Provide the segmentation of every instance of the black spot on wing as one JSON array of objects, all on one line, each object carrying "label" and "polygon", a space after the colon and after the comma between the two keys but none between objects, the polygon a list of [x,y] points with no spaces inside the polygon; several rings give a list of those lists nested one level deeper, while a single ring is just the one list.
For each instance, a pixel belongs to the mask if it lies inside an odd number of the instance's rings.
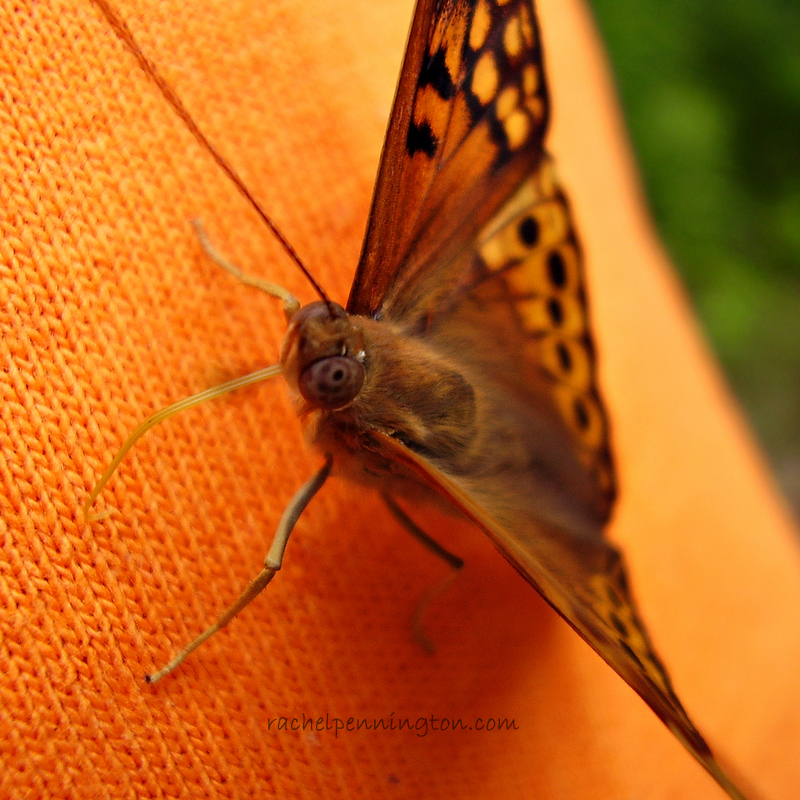
[{"label": "black spot on wing", "polygon": [[432,159],[435,154],[439,144],[438,139],[434,134],[430,124],[427,120],[418,124],[412,121],[409,127],[406,146],[409,156],[413,156],[416,152],[422,152]]},{"label": "black spot on wing", "polygon": [[562,341],[557,344],[556,351],[560,366],[565,373],[569,373],[572,369],[572,357],[568,348]]},{"label": "black spot on wing", "polygon": [[628,596],[630,591],[627,573],[619,561],[616,563],[614,571],[614,576],[623,594]]},{"label": "black spot on wing", "polygon": [[520,224],[518,230],[521,241],[528,247],[534,246],[539,238],[539,225],[535,218],[531,216],[526,216]]},{"label": "black spot on wing", "polygon": [[473,92],[469,85],[464,87],[463,95],[465,99],[471,122],[474,125],[477,121],[481,119],[486,112],[486,108],[480,101]]},{"label": "black spot on wing", "polygon": [[553,251],[548,258],[547,265],[548,275],[551,283],[555,288],[563,289],[566,284],[567,278],[567,273],[563,258],[559,252]]},{"label": "black spot on wing", "polygon": [[564,312],[561,303],[555,298],[549,298],[547,305],[548,313],[552,324],[556,327],[558,327],[562,325],[564,321]]},{"label": "black spot on wing", "polygon": [[623,602],[621,598],[614,588],[610,585],[606,585],[606,596],[614,606],[618,608],[622,606]]},{"label": "black spot on wing", "polygon": [[582,400],[578,398],[574,402],[574,409],[575,421],[579,429],[583,431],[588,430],[590,422],[590,417],[585,405]]},{"label": "black spot on wing", "polygon": [[443,100],[450,100],[455,96],[456,87],[447,67],[446,60],[446,51],[441,45],[438,50],[427,58],[420,73],[419,82],[420,87],[431,86]]},{"label": "black spot on wing", "polygon": [[633,650],[621,637],[618,641],[619,646],[624,650],[626,654],[641,670],[645,670],[644,666],[637,654]]},{"label": "black spot on wing", "polygon": [[627,627],[617,615],[617,614],[611,611],[609,618],[614,627],[617,631],[622,637],[627,637],[629,634]]},{"label": "black spot on wing", "polygon": [[484,121],[488,124],[490,137],[492,141],[497,149],[495,159],[491,167],[492,172],[496,173],[510,160],[513,153],[509,145],[505,129],[502,123],[498,118],[493,106],[486,109],[484,116]]}]

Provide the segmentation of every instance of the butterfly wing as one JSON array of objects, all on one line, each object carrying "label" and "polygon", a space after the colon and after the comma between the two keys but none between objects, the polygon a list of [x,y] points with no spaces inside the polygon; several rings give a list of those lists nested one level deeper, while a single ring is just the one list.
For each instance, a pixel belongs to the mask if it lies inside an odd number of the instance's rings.
[{"label": "butterfly wing", "polygon": [[479,342],[464,342],[477,361],[476,368],[504,384],[515,380],[514,389],[526,400],[548,410],[571,438],[592,481],[593,504],[604,521],[608,516],[615,492],[605,410],[596,388],[593,346],[589,330],[578,246],[572,233],[569,212],[543,145],[549,110],[539,31],[532,0],[419,0],[384,148],[366,238],[348,303],[348,311],[403,323],[409,333],[432,335],[432,325],[442,341],[475,326],[492,332]]},{"label": "butterfly wing", "polygon": [[[546,418],[546,427],[558,441],[576,457],[564,502],[576,501],[600,526],[608,520],[615,496],[615,481],[607,415],[598,389],[595,349],[591,333],[581,252],[567,201],[557,183],[551,159],[544,155],[533,175],[517,190],[460,257],[460,288],[439,311],[420,302],[427,326],[425,336],[442,352],[453,354],[461,364],[490,380],[499,390],[520,399],[524,405],[537,408]],[[541,444],[530,442],[531,453],[541,451]],[[536,430],[540,442],[544,437],[542,430]]]},{"label": "butterfly wing", "polygon": [[385,432],[374,431],[374,449],[408,469],[481,527],[511,563],[644,700],[733,798],[743,797],[720,767],[680,703],[636,610],[620,553],[602,535],[616,494],[607,420],[597,385],[595,352],[590,332],[581,254],[566,201],[543,146],[548,107],[538,27],[530,0],[419,0],[381,164],[366,240],[348,304],[348,312],[389,320],[410,335],[422,337],[467,375],[479,375],[489,422],[468,460],[443,459]]},{"label": "butterfly wing", "polygon": [[540,161],[548,111],[537,23],[530,0],[420,0],[417,7],[379,170],[368,229],[347,307],[350,313],[399,319],[411,313],[420,297],[431,298],[420,286],[436,264],[437,285],[445,291],[456,282],[458,267],[453,260]]},{"label": "butterfly wing", "polygon": [[484,530],[510,562],[537,590],[547,601],[643,699],[734,800],[746,799],[730,779],[685,711],[673,688],[667,672],[655,652],[631,595],[622,556],[616,548],[601,538],[576,537],[550,524],[518,518],[513,526],[499,523],[496,516],[486,512],[495,505],[491,489],[476,487],[462,477],[445,475],[436,465],[388,435],[376,434],[385,453],[391,453],[394,460],[412,471],[431,488],[445,497],[467,517]]}]

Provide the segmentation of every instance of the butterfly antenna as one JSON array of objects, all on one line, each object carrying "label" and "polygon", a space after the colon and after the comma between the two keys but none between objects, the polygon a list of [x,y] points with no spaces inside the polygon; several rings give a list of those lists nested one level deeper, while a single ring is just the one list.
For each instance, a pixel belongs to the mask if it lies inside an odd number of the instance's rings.
[{"label": "butterfly antenna", "polygon": [[154,82],[164,97],[197,140],[210,154],[219,166],[248,201],[275,236],[285,251],[295,263],[333,315],[332,303],[322,288],[304,264],[296,251],[262,207],[233,168],[215,148],[194,121],[178,96],[158,71],[156,67],[141,50],[126,23],[106,0],[92,0],[102,12],[117,35],[138,61],[142,69]]}]

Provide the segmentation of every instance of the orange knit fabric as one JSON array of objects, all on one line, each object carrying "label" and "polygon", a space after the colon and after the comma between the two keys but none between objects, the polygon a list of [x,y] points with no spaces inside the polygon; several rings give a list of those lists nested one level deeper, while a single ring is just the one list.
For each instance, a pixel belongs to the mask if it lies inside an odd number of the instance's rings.
[{"label": "orange knit fabric", "polygon": [[[371,495],[332,482],[314,501],[294,532],[283,571],[259,600],[163,683],[151,688],[142,679],[215,618],[258,570],[280,512],[321,460],[306,450],[279,381],[191,411],[144,437],[97,503],[117,512],[90,526],[81,517],[85,495],[132,428],[152,411],[208,386],[275,361],[284,325],[278,303],[242,287],[203,257],[188,222],[200,216],[214,242],[242,266],[312,300],[309,289],[242,200],[171,112],[88,0],[0,2],[0,188],[0,480],[0,798],[290,797],[294,798],[721,798],[721,792],[634,694],[559,620],[478,533],[419,510],[424,526],[468,561],[462,577],[430,610],[428,626],[439,652],[431,659],[411,639],[410,620],[420,596],[447,571],[405,534]],[[622,498],[611,534],[626,550],[645,617],[685,704],[710,740],[770,799],[795,798],[800,781],[800,561],[790,522],[707,356],[641,209],[602,63],[584,13],[571,2],[547,0],[541,10],[555,105],[553,144],[587,249],[593,307],[620,468]],[[364,229],[374,175],[411,12],[410,4],[369,0],[159,0],[125,0],[119,9],[211,139],[227,154],[332,295],[344,301]],[[394,729],[335,730],[350,718]],[[496,719],[514,720],[515,730],[490,729]],[[440,730],[457,719],[474,730]]]}]

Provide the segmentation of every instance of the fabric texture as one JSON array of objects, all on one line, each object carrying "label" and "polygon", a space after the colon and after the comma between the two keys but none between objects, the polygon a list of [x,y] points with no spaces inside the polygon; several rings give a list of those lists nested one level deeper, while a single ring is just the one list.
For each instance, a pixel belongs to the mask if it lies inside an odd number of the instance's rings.
[{"label": "fabric texture", "polygon": [[[0,796],[12,798],[300,797],[307,798],[722,798],[721,792],[630,689],[549,609],[479,533],[422,509],[414,518],[468,563],[461,577],[429,610],[426,624],[439,652],[431,658],[413,641],[410,622],[419,599],[448,570],[407,536],[371,494],[333,482],[314,500],[292,536],[283,570],[261,598],[156,687],[142,680],[222,612],[258,570],[283,507],[322,461],[307,450],[279,379],[190,411],[146,435],[126,460],[95,506],[115,513],[89,525],[80,510],[87,494],[130,431],[153,411],[209,386],[276,361],[284,325],[279,303],[241,286],[204,257],[188,223],[199,216],[217,247],[246,269],[313,300],[309,288],[246,204],[176,118],[89,0],[2,1],[1,30],[0,381]],[[796,532],[708,355],[644,214],[601,55],[584,11],[573,3],[546,0],[540,10],[554,100],[553,147],[585,244],[604,386],[613,422],[622,496],[610,534],[628,554],[634,587],[653,638],[691,715],[718,751],[771,800],[794,797],[800,782],[800,568]],[[344,302],[363,234],[376,167],[412,10],[410,2],[251,0],[124,0],[118,8],[204,130],[236,167],[332,296]]]}]

